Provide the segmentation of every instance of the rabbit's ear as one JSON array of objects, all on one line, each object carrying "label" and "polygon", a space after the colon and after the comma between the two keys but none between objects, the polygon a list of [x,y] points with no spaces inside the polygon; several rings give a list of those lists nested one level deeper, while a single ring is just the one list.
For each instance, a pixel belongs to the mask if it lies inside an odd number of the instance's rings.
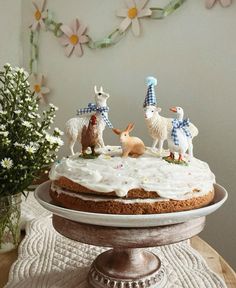
[{"label": "rabbit's ear", "polygon": [[112,129],[115,134],[119,135],[123,132],[119,129],[114,128]]},{"label": "rabbit's ear", "polygon": [[133,130],[134,126],[134,124],[133,123],[129,123],[127,127],[126,126],[126,131],[129,132],[131,132]]},{"label": "rabbit's ear", "polygon": [[94,89],[95,94],[98,94],[97,86],[95,84]]}]

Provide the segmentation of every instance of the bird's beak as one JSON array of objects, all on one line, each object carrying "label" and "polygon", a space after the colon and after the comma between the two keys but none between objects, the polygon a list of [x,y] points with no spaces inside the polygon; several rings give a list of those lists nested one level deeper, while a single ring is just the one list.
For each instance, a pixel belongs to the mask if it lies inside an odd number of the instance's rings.
[{"label": "bird's beak", "polygon": [[171,107],[169,110],[176,113],[177,111],[176,107]]}]

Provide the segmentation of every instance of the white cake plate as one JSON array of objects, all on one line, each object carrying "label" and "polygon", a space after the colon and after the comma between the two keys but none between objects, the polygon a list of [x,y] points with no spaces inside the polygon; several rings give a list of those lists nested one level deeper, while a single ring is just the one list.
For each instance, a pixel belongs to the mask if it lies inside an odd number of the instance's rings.
[{"label": "white cake plate", "polygon": [[98,213],[84,212],[65,208],[55,205],[52,200],[49,194],[49,189],[52,181],[48,181],[38,186],[35,192],[35,197],[40,204],[45,208],[50,211],[54,214],[67,219],[78,222],[83,223],[95,225],[114,227],[130,227],[135,228],[148,227],[152,227],[176,224],[188,221],[208,215],[212,213],[218,209],[226,200],[228,196],[227,191],[223,187],[218,184],[214,184],[215,192],[215,196],[211,204],[205,207],[188,211],[177,212],[156,214],[131,215],[104,214]]}]

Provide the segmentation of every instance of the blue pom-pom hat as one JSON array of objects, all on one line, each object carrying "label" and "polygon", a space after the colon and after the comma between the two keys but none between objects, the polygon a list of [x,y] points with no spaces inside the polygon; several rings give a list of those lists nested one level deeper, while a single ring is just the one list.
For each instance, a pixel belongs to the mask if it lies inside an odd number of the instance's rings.
[{"label": "blue pom-pom hat", "polygon": [[155,94],[154,86],[158,85],[157,84],[157,80],[156,78],[152,76],[148,76],[147,78],[146,76],[146,84],[148,87],[146,96],[144,102],[143,107],[145,108],[147,106],[156,106],[157,102],[157,100]]}]

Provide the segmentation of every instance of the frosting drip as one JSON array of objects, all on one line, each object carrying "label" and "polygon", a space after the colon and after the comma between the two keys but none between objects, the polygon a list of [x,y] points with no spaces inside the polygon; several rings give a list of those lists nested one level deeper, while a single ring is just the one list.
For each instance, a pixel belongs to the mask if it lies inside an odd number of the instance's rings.
[{"label": "frosting drip", "polygon": [[[209,168],[208,164],[195,158],[192,159],[188,166],[171,164],[158,157],[149,149],[139,158],[121,158],[121,147],[107,146],[97,152],[103,153],[96,159],[83,159],[78,157],[78,154],[67,158],[63,158],[59,163],[55,163],[50,172],[50,180],[56,180],[63,176],[74,182],[94,191],[105,193],[114,191],[118,197],[125,197],[130,189],[143,189],[147,191],[153,191],[163,198],[177,200],[184,200],[189,193],[194,193],[203,195],[213,191],[213,183],[215,183],[215,177]],[[197,190],[200,192],[193,192]]]}]

